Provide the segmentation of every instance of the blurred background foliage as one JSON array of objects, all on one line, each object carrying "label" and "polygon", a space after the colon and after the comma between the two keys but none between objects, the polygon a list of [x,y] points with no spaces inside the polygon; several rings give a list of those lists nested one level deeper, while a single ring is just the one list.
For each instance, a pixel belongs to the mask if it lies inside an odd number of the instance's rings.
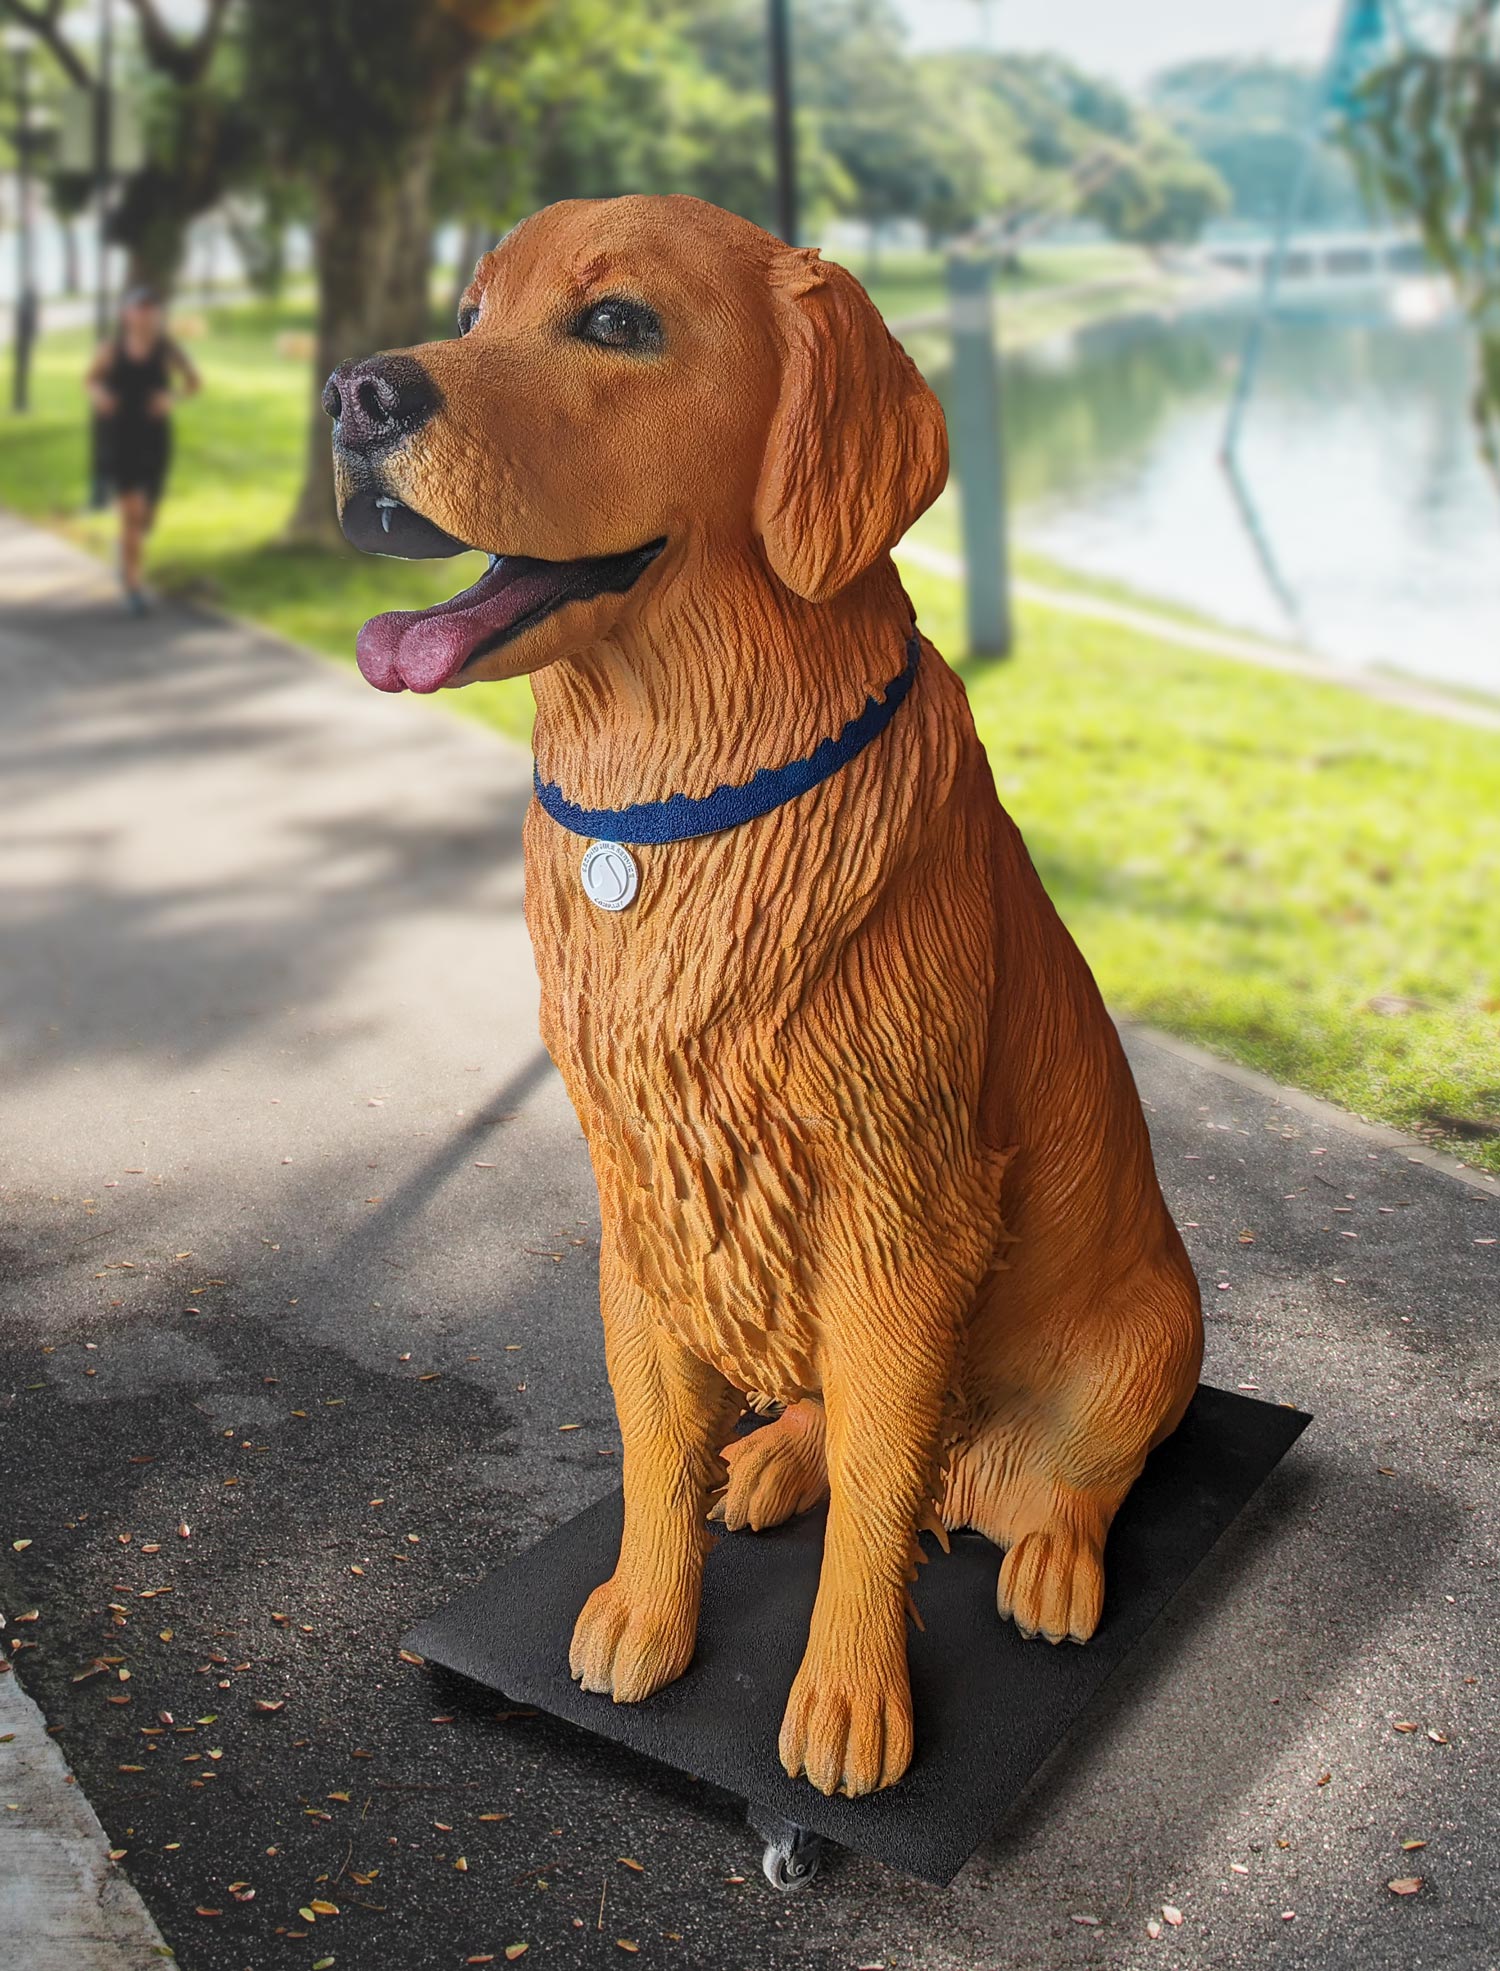
[{"label": "blurred background foliage", "polygon": [[1477,351],[1473,409],[1483,453],[1493,478],[1500,488],[1500,0],[1460,0],[1445,45],[1410,45],[1366,77],[1343,122],[1343,141],[1367,188],[1399,218],[1416,223],[1431,261],[1448,274],[1474,328]]},{"label": "blurred background foliage", "polygon": [[[1500,1167],[1500,947],[1492,928],[1500,865],[1493,704],[1465,723],[1456,691],[1500,674],[1472,657],[1495,512],[1463,420],[1467,352],[1416,250],[1338,300],[1298,298],[1277,327],[1248,450],[1267,497],[1235,508],[1215,458],[1259,260],[1226,278],[1227,245],[1263,251],[1295,197],[1306,229],[1368,251],[1372,194],[1446,273],[1475,333],[1477,398],[1493,465],[1500,384],[1500,68],[1494,0],[1402,0],[1402,13],[1442,11],[1441,33],[1386,48],[1341,110],[1342,146],[1310,141],[1326,118],[1326,76],[1259,56],[1181,60],[1133,91],[1058,54],[917,49],[897,0],[792,0],[803,237],[836,244],[951,405],[943,248],[981,238],[998,261],[1008,481],[1022,529],[1018,663],[966,661],[957,502],[946,494],[904,545],[902,571],[925,626],[963,671],[1000,786],[1113,1006]],[[154,543],[154,576],[182,600],[231,609],[347,661],[364,616],[450,595],[477,566],[358,557],[336,534],[319,383],[341,358],[446,333],[475,259],[520,216],[553,199],[637,190],[694,192],[769,225],[775,208],[764,0],[114,0],[120,132],[106,221],[129,278],[179,293],[175,322],[208,386],[180,420],[172,487]],[[64,290],[88,286],[93,176],[60,139],[97,79],[100,0],[0,0],[0,24],[25,29],[29,87],[48,138],[33,154],[64,252]],[[0,423],[0,499],[109,552],[109,522],[79,515],[89,472],[79,382],[92,342],[83,301],[38,344],[32,413]],[[1225,656],[1226,622],[1301,641],[1309,623],[1282,617],[1278,547],[1296,584],[1358,617],[1352,664],[1394,662],[1453,687],[1448,716],[1417,715],[1336,684]],[[524,741],[531,695],[520,680],[444,701]],[[236,264],[205,279],[203,245],[228,236]],[[17,52],[0,36],[0,101],[14,100]],[[0,168],[15,164],[14,122],[0,113]],[[1398,647],[1388,627],[1398,608],[1413,629]]]},{"label": "blurred background foliage", "polygon": [[[641,187],[688,190],[769,224],[773,202],[763,0],[534,0],[417,7],[395,0],[209,0],[191,30],[171,25],[153,0],[128,0],[137,31],[122,47],[124,90],[139,107],[144,153],[118,177],[108,228],[129,255],[128,281],[173,287],[193,222],[211,209],[225,212],[253,284],[273,296],[285,275],[288,227],[310,227],[319,304],[315,364],[323,375],[349,349],[410,343],[428,333],[434,232],[447,221],[463,227],[458,271],[514,219],[548,200]],[[1118,239],[1153,246],[1189,241],[1235,203],[1234,189],[1182,112],[1181,89],[1148,106],[1057,57],[911,53],[903,20],[889,0],[803,0],[794,8],[801,191],[809,230],[846,216],[872,227],[877,262],[881,228],[916,217],[933,243],[977,225],[1087,217]],[[98,61],[82,32],[93,11],[66,0],[0,0],[0,15],[29,28],[53,57],[41,87],[55,96],[95,81]],[[297,538],[328,536],[326,449],[312,406],[305,474],[291,526]],[[1251,122],[1289,142],[1301,106],[1295,79],[1246,105]],[[88,202],[88,176],[57,166],[48,175],[54,209],[63,214]],[[1221,140],[1238,126],[1227,106],[1215,126]]]}]

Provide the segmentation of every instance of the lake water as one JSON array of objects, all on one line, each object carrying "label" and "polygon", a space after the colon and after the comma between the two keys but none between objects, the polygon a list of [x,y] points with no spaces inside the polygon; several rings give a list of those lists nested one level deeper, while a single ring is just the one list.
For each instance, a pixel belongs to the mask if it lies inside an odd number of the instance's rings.
[{"label": "lake water", "polygon": [[1469,413],[1470,357],[1463,327],[1453,320],[1405,329],[1392,318],[1389,295],[1362,294],[1291,314],[1270,327],[1240,450],[1242,500],[1218,459],[1223,422],[1247,323],[1243,311],[1101,325],[1009,357],[1004,371],[1009,480],[1018,540],[1060,562],[1187,605],[1221,621],[1301,643],[1351,665],[1385,664],[1500,695],[1500,494],[1479,460]]}]

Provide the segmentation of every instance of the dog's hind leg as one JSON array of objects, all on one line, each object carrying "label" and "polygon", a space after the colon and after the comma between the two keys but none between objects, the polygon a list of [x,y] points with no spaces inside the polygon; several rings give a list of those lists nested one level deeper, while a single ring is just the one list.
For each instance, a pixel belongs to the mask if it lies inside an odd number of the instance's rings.
[{"label": "dog's hind leg", "polygon": [[729,1468],[728,1485],[709,1516],[733,1530],[749,1527],[754,1532],[773,1527],[819,1503],[829,1493],[825,1449],[825,1415],[821,1402],[808,1398],[790,1404],[777,1419],[727,1443],[720,1454]]},{"label": "dog's hind leg", "polygon": [[606,1239],[601,1258],[601,1301],[605,1317],[606,1357],[623,1442],[624,1524],[618,1562],[613,1576],[594,1591],[577,1619],[570,1652],[571,1674],[587,1689],[627,1703],[642,1700],[683,1673],[694,1650],[704,1559],[709,1540],[704,1519],[709,1493],[718,1476],[717,1452],[741,1402],[724,1377],[678,1342],[651,1314],[639,1289],[623,1278]]},{"label": "dog's hind leg", "polygon": [[1154,1446],[1177,1426],[1196,1385],[1200,1354],[1196,1285],[1184,1266],[1145,1266],[1086,1308],[1066,1309],[1076,1345],[1026,1352],[1018,1345],[1026,1330],[1004,1325],[1002,1302],[987,1353],[970,1360],[969,1423],[948,1471],[941,1518],[949,1528],[972,1527],[1004,1549],[996,1603],[1025,1635],[1085,1642],[1098,1627],[1104,1596],[1104,1548],[1110,1525]]}]

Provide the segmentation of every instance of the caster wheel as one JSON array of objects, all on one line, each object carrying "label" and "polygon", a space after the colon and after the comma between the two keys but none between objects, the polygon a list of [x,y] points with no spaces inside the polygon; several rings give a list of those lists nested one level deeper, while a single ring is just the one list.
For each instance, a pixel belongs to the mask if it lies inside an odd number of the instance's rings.
[{"label": "caster wheel", "polygon": [[762,1870],[769,1884],[784,1894],[805,1888],[816,1878],[821,1868],[822,1846],[820,1837],[789,1823],[768,1840],[762,1858]]}]

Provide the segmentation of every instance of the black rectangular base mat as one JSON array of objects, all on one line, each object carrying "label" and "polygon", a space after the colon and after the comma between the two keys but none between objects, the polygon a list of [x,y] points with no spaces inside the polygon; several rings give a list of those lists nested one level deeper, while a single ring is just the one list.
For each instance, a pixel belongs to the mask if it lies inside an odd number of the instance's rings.
[{"label": "black rectangular base mat", "polygon": [[910,1770],[894,1788],[858,1800],[828,1799],[782,1771],[776,1749],[784,1704],[804,1649],[821,1556],[825,1512],[820,1508],[772,1531],[720,1534],[707,1561],[696,1655],[684,1676],[639,1706],[583,1692],[569,1677],[568,1648],[574,1621],[590,1591],[614,1571],[623,1502],[618,1491],[567,1523],[411,1632],[404,1646],[436,1664],[732,1792],[820,1835],[941,1886],[952,1878],[1311,1420],[1299,1411],[1201,1385],[1178,1431],[1153,1454],[1113,1525],[1106,1553],[1106,1596],[1101,1627],[1085,1646],[1024,1639],[995,1609],[999,1551],[979,1535],[955,1535],[947,1557],[925,1536],[929,1558],[913,1591],[926,1630],[908,1629],[917,1750]]}]

